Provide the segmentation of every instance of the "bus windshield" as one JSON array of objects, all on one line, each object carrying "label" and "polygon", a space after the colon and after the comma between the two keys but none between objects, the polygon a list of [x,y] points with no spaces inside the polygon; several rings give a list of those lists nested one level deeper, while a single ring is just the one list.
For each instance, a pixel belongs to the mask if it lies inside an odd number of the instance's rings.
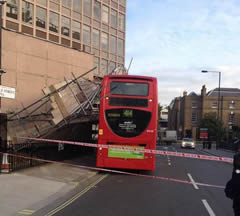
[{"label": "bus windshield", "polygon": [[120,95],[137,96],[148,96],[149,92],[149,85],[146,83],[142,83],[124,82],[119,82],[113,81],[115,82],[111,82],[110,87],[110,93],[113,95]]}]

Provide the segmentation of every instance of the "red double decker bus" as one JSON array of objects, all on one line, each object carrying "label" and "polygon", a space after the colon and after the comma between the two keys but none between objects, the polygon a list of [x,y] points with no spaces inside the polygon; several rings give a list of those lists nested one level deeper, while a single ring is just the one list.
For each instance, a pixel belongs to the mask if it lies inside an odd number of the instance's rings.
[{"label": "red double decker bus", "polygon": [[[101,144],[124,146],[129,148],[152,149],[156,149],[157,124],[158,116],[158,104],[157,83],[157,79],[152,77],[125,75],[109,75],[104,77],[102,85],[99,119],[99,126],[98,143]],[[97,167],[120,168],[146,170],[155,170],[155,155],[153,154],[131,151],[109,148],[98,148],[97,153]]]}]

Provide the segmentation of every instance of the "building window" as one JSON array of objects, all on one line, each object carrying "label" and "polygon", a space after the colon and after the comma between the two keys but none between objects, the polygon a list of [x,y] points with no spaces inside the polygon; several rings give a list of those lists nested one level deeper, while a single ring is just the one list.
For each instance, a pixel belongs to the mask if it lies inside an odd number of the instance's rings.
[{"label": "building window", "polygon": [[16,19],[18,19],[18,8],[19,4],[18,0],[8,0],[7,2],[6,15],[11,18]]},{"label": "building window", "polygon": [[72,23],[72,38],[78,40],[80,40],[80,34],[81,24],[80,23],[73,20]]},{"label": "building window", "polygon": [[192,123],[196,123],[197,121],[197,113],[196,112],[192,112]]},{"label": "building window", "polygon": [[59,15],[56,13],[50,11],[49,14],[49,30],[53,32],[58,33],[59,31]]},{"label": "building window", "polygon": [[72,17],[73,18],[77,20],[81,20],[81,14],[77,12],[75,12],[73,10]]},{"label": "building window", "polygon": [[94,57],[94,67],[98,67],[95,69],[95,73],[97,73],[98,75],[99,71],[99,58],[98,57]]},{"label": "building window", "polygon": [[126,0],[119,0],[119,3],[123,5],[127,4],[126,3]]},{"label": "building window", "polygon": [[118,8],[118,1],[114,0],[112,0],[111,3],[111,7],[112,7],[116,9]]},{"label": "building window", "polygon": [[107,34],[102,32],[101,39],[101,49],[104,51],[108,51],[108,35]]},{"label": "building window", "polygon": [[81,13],[82,5],[82,0],[73,0],[73,10]]},{"label": "building window", "polygon": [[94,0],[94,18],[98,20],[102,19],[101,18],[101,6],[100,2],[99,2],[96,0]]},{"label": "building window", "polygon": [[113,10],[111,10],[111,25],[113,28],[117,28],[117,11]]},{"label": "building window", "polygon": [[29,2],[22,1],[22,21],[25,23],[29,24],[33,24],[33,4],[27,3]]},{"label": "building window", "polygon": [[100,32],[98,30],[94,29],[93,30],[93,45],[94,47],[99,49],[100,45]]},{"label": "building window", "polygon": [[62,15],[64,15],[68,17],[72,16],[71,15],[71,10],[69,8],[63,7],[62,8]]},{"label": "building window", "polygon": [[235,102],[233,101],[232,100],[229,104],[229,109],[235,109]]},{"label": "building window", "polygon": [[40,7],[37,6],[36,9],[36,26],[42,28],[46,28],[46,9],[44,9]]},{"label": "building window", "polygon": [[118,19],[119,17],[118,22],[118,27],[120,31],[125,31],[125,15],[121,14],[119,14],[119,15]]},{"label": "building window", "polygon": [[109,8],[103,5],[102,10],[102,22],[106,23],[107,25],[109,22]]},{"label": "building window", "polygon": [[83,11],[84,15],[86,15],[90,17],[92,15],[91,10],[92,9],[91,4],[91,0],[84,0],[84,6]]},{"label": "building window", "polygon": [[110,52],[115,54],[116,52],[116,37],[112,36],[110,36]]},{"label": "building window", "polygon": [[212,104],[212,108],[214,108],[214,109],[218,107],[218,103],[217,102],[213,102]]},{"label": "building window", "polygon": [[229,124],[233,124],[234,114],[234,112],[230,112],[229,115],[228,122]]},{"label": "building window", "polygon": [[49,2],[49,5],[50,9],[54,10],[59,12],[59,7],[60,9],[59,5],[53,2]]},{"label": "building window", "polygon": [[70,25],[70,19],[66,17],[62,16],[61,21],[61,26],[62,24],[61,29],[61,34],[66,36],[69,37],[70,35],[70,27],[69,29]]},{"label": "building window", "polygon": [[192,104],[192,108],[198,108],[197,103],[193,102]]},{"label": "building window", "polygon": [[37,0],[37,3],[41,5],[46,7],[47,5],[47,1],[45,0]]},{"label": "building window", "polygon": [[71,8],[71,0],[62,0],[62,5],[67,6],[65,7]]},{"label": "building window", "polygon": [[118,40],[118,55],[123,56],[124,56],[124,44],[123,40],[119,39]]},{"label": "building window", "polygon": [[113,71],[116,67],[116,63],[114,62],[110,62],[109,65],[109,71],[108,69],[109,73],[110,73],[114,72]]},{"label": "building window", "polygon": [[107,60],[103,59],[101,61],[101,72],[103,75],[107,75],[108,64]]},{"label": "building window", "polygon": [[89,26],[84,25],[83,28],[83,43],[87,45],[90,45],[91,43],[91,37],[90,39],[91,35],[91,31]]}]

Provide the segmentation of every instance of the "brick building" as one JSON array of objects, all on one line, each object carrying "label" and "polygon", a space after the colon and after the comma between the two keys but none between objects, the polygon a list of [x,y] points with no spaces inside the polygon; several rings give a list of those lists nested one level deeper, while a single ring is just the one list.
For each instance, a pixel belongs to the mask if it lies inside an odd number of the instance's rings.
[{"label": "brick building", "polygon": [[[192,136],[195,140],[199,138],[199,127],[200,121],[206,113],[217,113],[218,107],[218,88],[212,90],[208,92],[207,91],[205,86],[202,87],[200,96],[194,92],[187,94],[187,92],[184,92],[182,97],[178,97],[173,100],[169,106],[169,110],[168,125],[169,129],[177,130],[179,138],[180,137]],[[240,127],[240,89],[234,88],[220,88],[220,119],[223,121],[226,131],[232,130],[234,126]]]},{"label": "brick building", "polygon": [[125,58],[126,6],[126,0],[7,0],[7,3],[3,5],[2,28],[2,62],[0,66],[6,73],[2,74],[1,84],[7,86],[16,88],[16,99],[10,99],[2,98],[1,111],[6,112],[20,108],[29,104],[41,96],[41,90],[45,87],[57,83],[66,79],[72,78],[71,71],[77,76],[96,66],[95,75],[102,76],[111,72],[115,68],[120,66],[124,68]]}]

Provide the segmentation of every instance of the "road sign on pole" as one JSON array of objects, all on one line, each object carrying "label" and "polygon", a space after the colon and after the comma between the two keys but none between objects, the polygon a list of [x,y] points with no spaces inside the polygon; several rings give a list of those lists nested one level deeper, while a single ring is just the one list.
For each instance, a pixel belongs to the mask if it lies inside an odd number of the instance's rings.
[{"label": "road sign on pole", "polygon": [[208,137],[208,128],[200,128],[200,138],[205,139],[209,138]]}]

